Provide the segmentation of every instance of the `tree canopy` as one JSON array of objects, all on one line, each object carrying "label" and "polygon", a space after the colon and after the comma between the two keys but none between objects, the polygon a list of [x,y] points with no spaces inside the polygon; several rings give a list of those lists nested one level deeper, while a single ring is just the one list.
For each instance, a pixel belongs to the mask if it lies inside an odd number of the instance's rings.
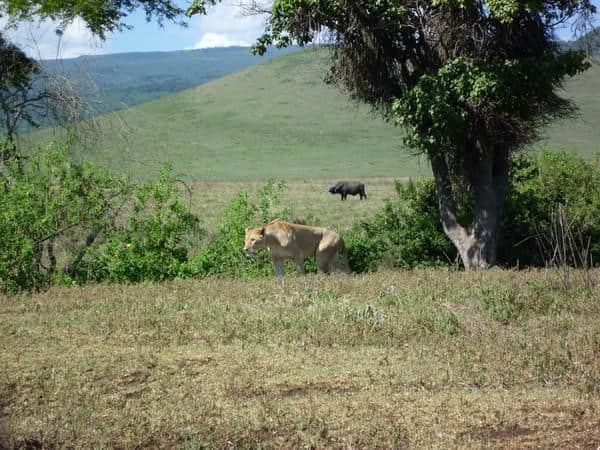
[{"label": "tree canopy", "polygon": [[126,17],[134,11],[140,9],[145,12],[147,20],[155,20],[160,24],[165,20],[182,22],[184,10],[179,7],[175,1],[167,0],[113,0],[109,1],[97,0],[7,0],[0,3],[0,16],[7,16],[11,23],[16,23],[22,21],[38,19],[48,19],[55,20],[63,28],[76,18],[81,18],[92,33],[104,39],[107,32],[120,31],[129,27],[125,22]]}]

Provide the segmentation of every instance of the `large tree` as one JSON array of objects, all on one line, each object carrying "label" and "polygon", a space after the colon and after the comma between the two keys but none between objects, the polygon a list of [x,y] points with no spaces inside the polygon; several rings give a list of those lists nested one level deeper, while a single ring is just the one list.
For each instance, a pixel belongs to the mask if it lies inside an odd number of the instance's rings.
[{"label": "large tree", "polygon": [[[256,52],[263,53],[270,44],[281,46],[310,43],[318,37],[327,35],[332,48],[332,66],[327,80],[343,87],[352,98],[369,104],[386,118],[394,120],[406,129],[406,143],[413,149],[426,155],[430,161],[437,188],[441,221],[445,232],[457,248],[466,269],[487,268],[495,264],[497,244],[511,155],[536,139],[541,128],[552,120],[572,115],[576,107],[556,93],[566,78],[584,70],[589,66],[583,52],[563,51],[556,38],[557,27],[568,25],[576,28],[590,22],[597,10],[588,0],[362,0],[276,0],[269,9],[255,2],[248,5],[251,11],[268,11],[267,30],[254,46]],[[190,13],[205,12],[205,4],[214,4],[216,0],[197,0],[190,8]],[[470,206],[467,214],[460,214],[457,208],[459,198]]]}]

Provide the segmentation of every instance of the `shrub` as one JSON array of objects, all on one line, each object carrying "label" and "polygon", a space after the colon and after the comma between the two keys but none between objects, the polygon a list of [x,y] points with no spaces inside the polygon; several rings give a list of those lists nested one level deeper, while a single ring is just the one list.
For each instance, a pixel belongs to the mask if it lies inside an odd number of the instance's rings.
[{"label": "shrub", "polygon": [[168,167],[163,170],[156,181],[148,182],[140,186],[90,163],[79,164],[70,159],[66,145],[53,144],[28,159],[15,158],[5,163],[0,179],[0,284],[0,290],[11,292],[43,288],[52,282],[123,281],[162,280],[177,277],[188,258],[188,252],[199,232],[198,218],[186,210],[177,183]]},{"label": "shrub", "polygon": [[432,180],[422,180],[418,181],[410,181],[406,184],[396,183],[396,199],[387,200],[383,209],[370,221],[363,221],[353,227],[351,231],[344,236],[348,251],[348,258],[351,269],[357,272],[372,271],[382,264],[400,268],[428,267],[448,264],[455,257],[456,251],[443,232],[440,222],[434,185]]},{"label": "shrub", "polygon": [[188,261],[188,252],[201,232],[198,217],[188,211],[183,202],[179,188],[170,168],[167,167],[161,170],[156,181],[149,181],[134,189],[129,202],[131,210],[126,216],[124,225],[115,224],[106,234],[105,241],[92,247],[74,275],[80,281],[89,280],[119,282],[159,281],[176,277],[181,272],[181,266]]},{"label": "shrub", "polygon": [[[515,160],[511,173],[504,209],[504,214],[498,251],[498,259],[501,264],[509,266],[545,266],[551,257],[545,249],[553,224],[553,219],[561,208],[564,212],[570,229],[584,240],[584,247],[589,239],[590,247],[590,256],[596,263],[600,262],[600,181],[600,166],[596,163],[587,161],[573,153],[544,151],[539,156],[521,155]],[[547,248],[550,253],[555,249]]]},{"label": "shrub", "polygon": [[[581,240],[578,247],[586,247],[589,239],[590,259],[598,263],[600,258],[600,169],[598,165],[567,152],[543,152],[538,155],[520,155],[514,160],[506,196],[498,246],[498,264],[506,266],[545,266],[551,256],[547,253],[555,250],[544,243],[552,233],[553,219],[559,209],[564,211],[569,226]],[[358,272],[374,270],[383,263],[393,267],[406,268],[451,264],[456,258],[456,250],[444,233],[440,221],[434,184],[432,180],[420,180],[396,185],[397,195],[395,199],[387,201],[384,207],[373,219],[356,224],[345,236],[351,269]],[[459,215],[465,218],[469,213],[469,206],[465,201],[458,205]],[[575,258],[570,258],[572,264]]]},{"label": "shrub", "polygon": [[[69,159],[66,146],[53,145],[24,162],[18,159],[5,162],[5,170],[0,177],[0,283],[0,290],[12,291],[37,289],[47,285],[53,278],[73,270],[89,242],[109,226],[109,215],[116,207],[117,199],[126,195],[129,189],[124,180],[90,164],[76,164]],[[70,248],[70,255],[64,255],[58,248]]]}]

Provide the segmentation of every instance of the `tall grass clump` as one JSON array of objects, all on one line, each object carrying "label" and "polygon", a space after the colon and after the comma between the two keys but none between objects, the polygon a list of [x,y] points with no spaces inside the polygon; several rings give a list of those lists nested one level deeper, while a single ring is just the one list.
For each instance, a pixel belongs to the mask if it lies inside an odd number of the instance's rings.
[{"label": "tall grass clump", "polygon": [[[561,229],[570,231],[570,244],[567,249],[561,247],[566,256],[560,260],[566,264],[589,267],[600,263],[600,166],[573,153],[545,151],[538,155],[521,155],[516,158],[511,171],[505,203],[498,247],[498,264],[504,266],[546,266],[555,264],[558,241],[568,237],[558,235]],[[356,272],[372,271],[383,265],[401,268],[427,267],[453,264],[457,262],[456,250],[444,233],[440,222],[435,187],[432,180],[420,180],[396,185],[397,197],[387,201],[383,209],[370,219],[359,222],[345,235],[351,268]],[[463,201],[458,204],[459,214],[467,216],[470,212],[469,204]],[[557,227],[557,216],[560,212],[561,227]]]}]

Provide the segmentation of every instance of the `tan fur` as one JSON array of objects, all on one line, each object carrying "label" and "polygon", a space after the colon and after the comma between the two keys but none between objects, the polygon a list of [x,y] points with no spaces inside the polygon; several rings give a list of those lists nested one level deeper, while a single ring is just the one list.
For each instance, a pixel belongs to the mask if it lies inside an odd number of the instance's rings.
[{"label": "tan fur", "polygon": [[284,273],[284,259],[291,259],[295,262],[298,273],[304,274],[304,259],[315,255],[318,269],[323,272],[328,273],[331,269],[331,265],[336,255],[345,250],[345,244],[341,237],[331,229],[291,223],[280,220],[275,220],[262,227],[246,229],[244,250],[247,256],[262,248],[267,248],[271,254],[277,276],[282,277]]}]

